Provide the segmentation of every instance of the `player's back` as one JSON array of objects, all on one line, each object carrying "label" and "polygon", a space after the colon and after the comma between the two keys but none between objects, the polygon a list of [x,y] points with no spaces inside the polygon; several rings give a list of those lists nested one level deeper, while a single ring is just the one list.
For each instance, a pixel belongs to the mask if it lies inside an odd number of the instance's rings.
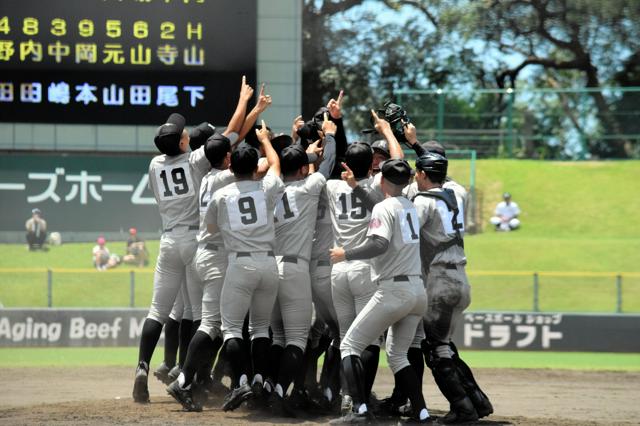
[{"label": "player's back", "polygon": [[379,235],[390,241],[386,252],[374,258],[373,263],[375,273],[379,280],[389,279],[399,275],[421,275],[421,269],[419,243],[419,225],[417,212],[414,205],[406,198],[402,196],[387,198],[374,207],[368,233],[370,235]]},{"label": "player's back", "polygon": [[198,198],[199,209],[200,213],[200,228],[197,239],[200,244],[211,244],[216,246],[221,249],[225,247],[222,236],[219,231],[212,233],[208,232],[206,221],[205,219],[208,205],[211,200],[213,195],[217,190],[222,188],[235,180],[235,178],[229,170],[221,170],[213,168],[208,174],[203,177]]},{"label": "player's back", "polygon": [[[420,231],[422,241],[427,242],[432,246],[448,242],[456,238],[456,233],[453,227],[453,218],[454,212],[449,209],[444,200],[421,195],[417,195],[414,200],[421,226]],[[466,259],[463,248],[459,245],[454,245],[436,254],[431,263],[454,264],[466,264]],[[456,218],[456,222],[461,225],[459,230],[461,237],[464,233],[464,216],[460,210]],[[430,192],[442,193],[443,189],[438,188],[430,190]],[[456,201],[459,207],[462,203],[462,200],[456,194]]]},{"label": "player's back", "polygon": [[325,184],[326,180],[322,174],[314,173],[304,179],[286,183],[284,192],[276,204],[275,213],[275,225],[276,247],[275,254],[297,256],[305,260],[310,261],[311,250],[319,200],[320,195]]},{"label": "player's back", "polygon": [[[331,219],[333,227],[334,245],[348,249],[358,246],[365,241],[370,217],[370,213],[363,202],[353,192],[352,188],[345,181],[332,179],[326,182],[326,191]],[[359,185],[370,188],[372,180],[368,178],[359,180]]]},{"label": "player's back", "polygon": [[275,233],[273,213],[277,199],[284,186],[280,178],[269,172],[262,181],[245,180],[232,183],[214,193],[211,208],[216,208],[217,225],[224,239],[225,249],[229,252],[248,252],[261,251],[266,252],[274,250]]},{"label": "player's back", "polygon": [[199,188],[202,178],[210,169],[210,165],[204,154],[204,148],[199,148],[198,150],[173,156],[159,155],[152,159],[149,166],[149,187],[152,191],[157,202],[162,222],[163,229],[167,230],[179,225],[197,226],[199,218],[198,199]]},{"label": "player's back", "polygon": [[333,245],[334,241],[332,224],[330,216],[328,201],[326,191],[321,192],[318,204],[316,220],[311,253],[311,258],[315,258],[326,259],[329,255],[329,250]]}]

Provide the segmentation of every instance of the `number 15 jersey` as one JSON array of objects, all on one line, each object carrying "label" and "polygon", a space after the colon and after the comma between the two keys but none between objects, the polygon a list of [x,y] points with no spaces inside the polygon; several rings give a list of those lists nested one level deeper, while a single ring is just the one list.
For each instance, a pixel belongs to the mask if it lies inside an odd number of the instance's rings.
[{"label": "number 15 jersey", "polygon": [[[366,208],[363,202],[353,192],[351,188],[345,181],[334,179],[326,181],[326,191],[333,230],[334,242],[334,246],[349,249],[357,246],[365,241],[370,217],[370,213]],[[379,179],[373,178],[362,179],[357,182],[367,190],[375,190],[382,194],[379,188]]]},{"label": "number 15 jersey", "polygon": [[275,233],[274,224],[274,208],[284,189],[284,185],[280,177],[269,171],[261,181],[246,180],[232,183],[215,192],[205,215],[205,223],[216,223],[224,239],[225,249],[229,252],[241,252],[270,251],[274,250]]},{"label": "number 15 jersey", "polygon": [[153,192],[159,208],[163,229],[170,229],[179,225],[197,225],[199,221],[198,194],[201,181],[211,168],[210,163],[204,153],[204,146],[194,151],[173,156],[159,155],[152,159],[149,166],[148,183],[149,189]]}]

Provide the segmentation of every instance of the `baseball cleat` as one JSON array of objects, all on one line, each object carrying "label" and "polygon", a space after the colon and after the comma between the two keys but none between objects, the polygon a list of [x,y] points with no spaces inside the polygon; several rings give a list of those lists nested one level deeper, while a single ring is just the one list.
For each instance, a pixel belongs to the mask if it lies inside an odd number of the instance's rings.
[{"label": "baseball cleat", "polygon": [[367,412],[361,414],[353,412],[349,412],[340,418],[331,420],[329,423],[335,425],[361,424],[367,424],[375,422],[375,419],[373,415],[367,411]]},{"label": "baseball cleat", "polygon": [[421,419],[414,417],[410,417],[406,419],[402,419],[400,420],[396,423],[397,425],[412,424],[437,424],[439,423],[437,418],[432,416],[431,416],[421,420]]},{"label": "baseball cleat", "polygon": [[202,406],[194,401],[193,395],[191,389],[182,389],[179,384],[177,380],[174,380],[167,388],[167,393],[171,395],[175,400],[179,402],[186,411],[197,412],[202,411]]},{"label": "baseball cleat", "polygon": [[144,361],[140,361],[139,365],[137,366],[135,375],[133,393],[132,393],[134,401],[138,403],[149,403],[148,378],[148,367]]},{"label": "baseball cleat", "polygon": [[169,378],[168,375],[171,369],[167,366],[165,362],[163,361],[161,365],[155,370],[153,374],[158,380],[167,385],[168,385],[172,382]]},{"label": "baseball cleat", "polygon": [[402,414],[400,410],[401,404],[396,401],[391,397],[387,397],[379,401],[377,406],[374,411],[376,417],[383,417],[387,418],[394,417],[400,417]]},{"label": "baseball cleat", "polygon": [[173,382],[173,381],[177,380],[178,377],[181,371],[181,367],[180,369],[179,365],[175,365],[168,373],[168,377],[169,383]]},{"label": "baseball cleat", "polygon": [[243,402],[252,397],[253,393],[250,386],[246,383],[233,389],[227,396],[221,408],[225,411],[233,410],[239,407]]}]

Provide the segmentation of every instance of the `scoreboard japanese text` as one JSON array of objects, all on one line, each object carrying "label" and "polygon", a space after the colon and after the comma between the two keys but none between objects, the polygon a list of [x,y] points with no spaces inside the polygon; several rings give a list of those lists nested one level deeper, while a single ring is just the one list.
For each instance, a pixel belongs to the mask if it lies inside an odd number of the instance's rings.
[{"label": "scoreboard japanese text", "polygon": [[141,124],[159,124],[173,111],[185,114],[189,123],[208,121],[220,124],[226,123],[235,108],[242,74],[255,84],[256,56],[256,0],[46,0],[3,0],[0,4],[0,120],[23,122]]}]

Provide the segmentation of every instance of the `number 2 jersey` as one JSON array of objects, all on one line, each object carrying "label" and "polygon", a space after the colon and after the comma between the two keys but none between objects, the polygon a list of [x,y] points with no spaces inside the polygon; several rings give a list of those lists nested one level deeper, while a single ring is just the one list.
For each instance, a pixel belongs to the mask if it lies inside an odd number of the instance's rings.
[{"label": "number 2 jersey", "polygon": [[[435,198],[417,195],[413,202],[415,204],[419,219],[420,227],[420,232],[423,238],[435,245],[447,242],[455,238],[456,234],[452,224],[453,212],[448,209],[445,202]],[[455,264],[466,265],[466,257],[463,248],[458,245],[454,245],[436,254],[430,265],[438,264]],[[460,193],[454,190],[459,210],[457,220],[458,224],[464,224],[464,217],[462,207],[464,202],[460,195]],[[441,188],[435,188],[428,191],[431,192],[442,192]],[[462,236],[464,233],[464,226],[459,230]],[[426,270],[429,265],[425,265]]]},{"label": "number 2 jersey", "polygon": [[418,214],[414,205],[403,196],[387,198],[374,206],[368,226],[367,237],[377,235],[390,242],[387,251],[373,259],[374,280],[387,280],[399,275],[421,275],[420,245]]},{"label": "number 2 jersey", "polygon": [[149,179],[148,183],[149,189],[153,192],[158,205],[164,231],[179,225],[197,226],[199,222],[198,194],[202,179],[212,168],[204,153],[204,146],[196,150],[174,156],[158,155],[151,160],[149,167]]},{"label": "number 2 jersey", "polygon": [[270,251],[274,250],[275,233],[274,226],[274,208],[283,191],[284,185],[280,177],[276,175],[270,170],[261,181],[248,180],[238,181],[228,185],[214,193],[205,216],[205,223],[217,224],[224,240],[225,249],[229,252],[239,252]]}]

